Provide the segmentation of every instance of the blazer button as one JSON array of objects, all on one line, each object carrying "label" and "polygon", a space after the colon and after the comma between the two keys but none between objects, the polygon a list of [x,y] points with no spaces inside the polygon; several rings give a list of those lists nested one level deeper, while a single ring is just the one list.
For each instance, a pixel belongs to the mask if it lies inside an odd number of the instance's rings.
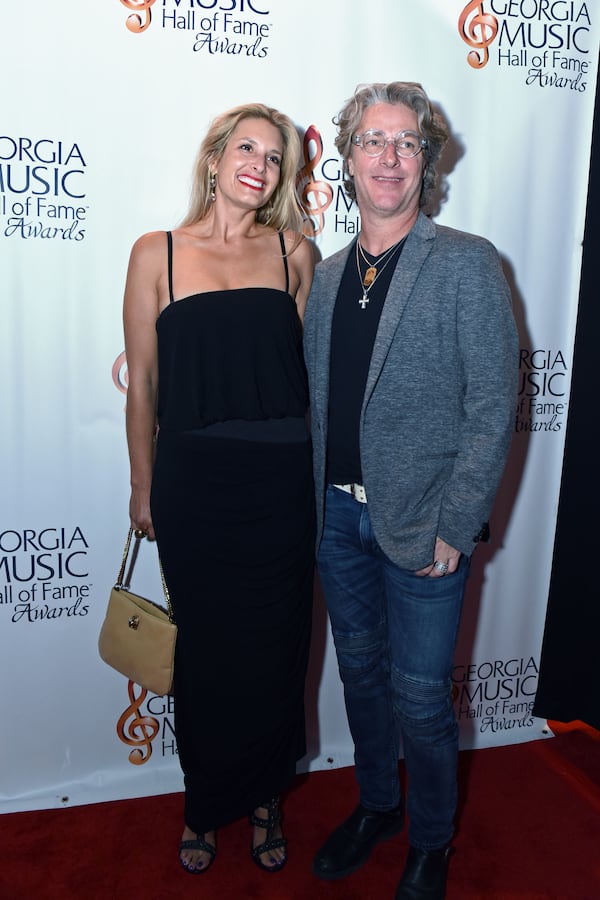
[{"label": "blazer button", "polygon": [[490,533],[489,522],[484,522],[481,527],[479,531],[473,538],[473,542],[488,542],[490,538]]}]

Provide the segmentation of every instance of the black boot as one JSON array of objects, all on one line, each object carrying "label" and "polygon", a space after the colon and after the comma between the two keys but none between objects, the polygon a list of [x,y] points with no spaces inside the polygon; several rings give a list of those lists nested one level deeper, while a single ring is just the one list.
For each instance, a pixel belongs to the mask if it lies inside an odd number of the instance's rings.
[{"label": "black boot", "polygon": [[403,827],[403,813],[400,805],[394,810],[386,812],[371,811],[359,805],[347,820],[340,825],[330,836],[318,852],[313,863],[313,874],[324,880],[333,880],[347,876],[362,866],[366,861],[377,844],[400,832]]},{"label": "black boot", "polygon": [[423,851],[410,847],[404,871],[396,892],[395,900],[444,900],[448,862],[451,851],[450,847],[429,851]]}]

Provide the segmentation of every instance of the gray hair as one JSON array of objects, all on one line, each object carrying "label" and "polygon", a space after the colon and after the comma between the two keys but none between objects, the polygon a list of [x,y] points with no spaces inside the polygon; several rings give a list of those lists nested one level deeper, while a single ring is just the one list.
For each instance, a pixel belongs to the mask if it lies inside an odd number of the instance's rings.
[{"label": "gray hair", "polygon": [[393,105],[404,105],[416,113],[420,134],[427,140],[427,145],[423,150],[425,168],[420,199],[420,206],[424,206],[436,184],[436,165],[449,135],[446,125],[440,115],[435,112],[423,88],[418,82],[399,82],[363,84],[358,85],[353,96],[344,105],[333,121],[338,128],[338,134],[335,140],[335,146],[343,159],[344,173],[344,186],[350,198],[356,200],[356,194],[353,176],[349,174],[347,162],[352,152],[352,139],[367,108],[378,103],[385,103]]}]

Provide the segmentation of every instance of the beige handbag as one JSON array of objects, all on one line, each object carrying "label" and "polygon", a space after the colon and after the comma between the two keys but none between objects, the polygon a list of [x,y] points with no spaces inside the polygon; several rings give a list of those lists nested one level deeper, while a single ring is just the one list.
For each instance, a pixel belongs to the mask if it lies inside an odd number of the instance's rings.
[{"label": "beige handbag", "polygon": [[[170,599],[161,566],[160,571],[168,611],[129,590],[131,567],[125,580],[125,573],[133,532],[130,527],[117,580],[111,591],[105,618],[99,636],[98,647],[101,658],[109,665],[135,683],[158,695],[168,694],[172,686],[175,646],[177,631]],[[136,531],[135,535],[137,542],[143,537],[143,533]]]}]

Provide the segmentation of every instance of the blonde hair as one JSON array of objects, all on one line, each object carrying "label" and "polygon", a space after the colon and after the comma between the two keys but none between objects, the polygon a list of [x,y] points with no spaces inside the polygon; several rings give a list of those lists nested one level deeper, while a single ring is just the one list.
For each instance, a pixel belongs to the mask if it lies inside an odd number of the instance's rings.
[{"label": "blonde hair", "polygon": [[260,224],[268,225],[278,231],[289,229],[301,232],[303,219],[301,206],[296,191],[296,182],[301,156],[301,146],[299,136],[291,120],[283,113],[259,103],[239,105],[223,113],[213,120],[199,150],[193,173],[193,179],[189,209],[181,226],[191,225],[203,219],[208,213],[212,205],[210,181],[212,167],[220,160],[233,131],[242,120],[250,118],[264,119],[277,128],[282,138],[283,148],[279,181],[273,194],[265,205],[257,210],[256,219]]}]

